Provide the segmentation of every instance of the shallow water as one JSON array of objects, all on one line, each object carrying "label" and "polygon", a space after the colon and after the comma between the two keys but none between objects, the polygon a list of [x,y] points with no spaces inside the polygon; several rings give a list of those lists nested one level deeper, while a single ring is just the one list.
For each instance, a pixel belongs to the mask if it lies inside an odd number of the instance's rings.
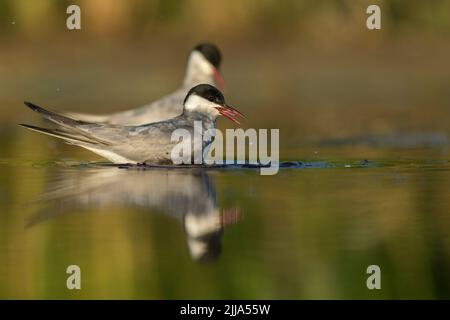
[{"label": "shallow water", "polygon": [[[120,168],[103,163],[80,161],[91,156],[86,153],[31,134],[3,140],[0,165],[0,298],[259,298],[314,299],[319,298],[450,298],[450,229],[450,166],[447,149],[387,149],[346,147],[326,148],[291,148],[283,166],[276,176],[260,176],[257,168],[188,168],[182,169],[154,168]],[[66,287],[66,267],[73,264],[80,266],[82,274],[82,291],[69,291]],[[381,266],[382,290],[369,291],[366,286],[366,267],[375,264]]]}]

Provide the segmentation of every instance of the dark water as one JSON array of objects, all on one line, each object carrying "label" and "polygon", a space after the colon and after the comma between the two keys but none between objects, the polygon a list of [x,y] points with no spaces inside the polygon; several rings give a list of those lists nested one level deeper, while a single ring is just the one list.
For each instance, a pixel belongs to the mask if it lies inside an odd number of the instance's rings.
[{"label": "dark water", "polygon": [[[47,144],[47,139],[30,135],[2,145],[4,151],[0,164],[0,298],[259,298],[315,299],[325,298],[450,298],[450,196],[450,166],[447,149],[363,150],[345,147],[289,150],[290,157],[275,176],[260,176],[257,168],[232,167],[208,169],[202,168],[120,168],[95,162],[80,162],[91,155],[60,145]],[[82,291],[69,291],[66,287],[66,267],[73,264],[81,267]],[[381,267],[382,290],[371,291],[366,288],[367,267],[374,264]]]}]

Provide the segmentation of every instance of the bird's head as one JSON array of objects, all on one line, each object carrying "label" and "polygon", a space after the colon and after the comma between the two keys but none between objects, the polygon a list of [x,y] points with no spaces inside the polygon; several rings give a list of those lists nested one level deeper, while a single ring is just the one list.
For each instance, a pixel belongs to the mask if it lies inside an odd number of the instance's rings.
[{"label": "bird's head", "polygon": [[219,70],[222,58],[218,47],[213,44],[209,43],[201,43],[194,47],[191,51],[188,61],[188,69],[195,70],[196,73],[201,73],[213,77],[216,86],[223,90],[224,88],[224,80]]},{"label": "bird's head", "polygon": [[214,119],[221,114],[239,125],[241,123],[235,118],[240,117],[245,117],[242,113],[226,104],[223,94],[215,87],[207,84],[201,84],[190,89],[184,101],[184,110],[187,112],[194,112],[202,114]]}]

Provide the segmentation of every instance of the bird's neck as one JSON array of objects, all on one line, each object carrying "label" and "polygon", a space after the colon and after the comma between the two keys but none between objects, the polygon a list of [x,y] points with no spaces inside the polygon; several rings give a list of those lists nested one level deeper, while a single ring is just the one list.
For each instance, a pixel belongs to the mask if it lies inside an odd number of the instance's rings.
[{"label": "bird's neck", "polygon": [[187,120],[192,122],[193,123],[196,121],[201,121],[204,130],[215,128],[215,124],[217,117],[218,116],[198,112],[196,111],[190,111],[185,109],[183,114],[186,118]]},{"label": "bird's neck", "polygon": [[195,70],[195,68],[188,68],[185,77],[183,81],[183,87],[189,89],[197,85],[202,84],[206,84],[215,85],[214,76],[200,71]]},{"label": "bird's neck", "polygon": [[206,84],[215,85],[214,76],[214,68],[200,53],[196,52],[192,52],[189,58],[186,72],[185,77],[183,81],[183,86],[189,89],[199,84]]},{"label": "bird's neck", "polygon": [[208,101],[205,99],[196,95],[190,95],[186,101],[185,100],[183,112],[185,116],[192,120],[192,119],[196,119],[207,122],[214,122],[219,114],[213,103]]}]

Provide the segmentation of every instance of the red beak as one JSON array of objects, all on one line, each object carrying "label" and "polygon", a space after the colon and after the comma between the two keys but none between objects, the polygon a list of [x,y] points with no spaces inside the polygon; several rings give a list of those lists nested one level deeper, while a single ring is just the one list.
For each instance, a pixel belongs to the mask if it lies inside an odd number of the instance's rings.
[{"label": "red beak", "polygon": [[224,91],[225,87],[225,83],[223,78],[219,70],[215,68],[213,73],[215,82],[218,88],[222,91]]},{"label": "red beak", "polygon": [[235,118],[238,116],[244,118],[246,117],[242,114],[242,113],[235,109],[230,106],[224,105],[226,106],[216,107],[220,114],[234,122],[238,124],[240,124],[240,122]]}]

